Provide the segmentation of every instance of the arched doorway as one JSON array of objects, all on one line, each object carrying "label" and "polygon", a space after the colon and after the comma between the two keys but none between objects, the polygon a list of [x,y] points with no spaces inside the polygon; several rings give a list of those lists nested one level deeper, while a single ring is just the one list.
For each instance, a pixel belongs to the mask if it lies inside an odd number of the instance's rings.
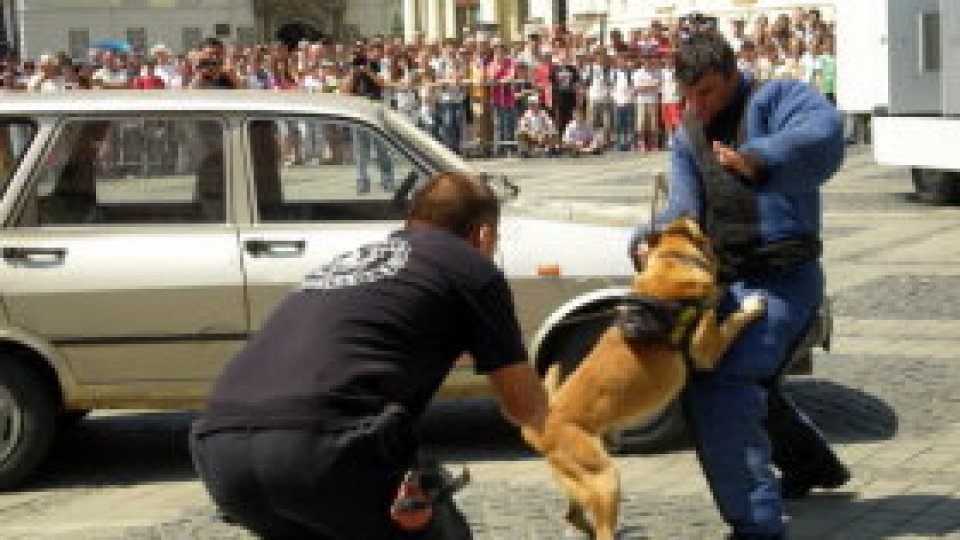
[{"label": "arched doorway", "polygon": [[290,49],[295,48],[298,43],[303,40],[312,41],[326,40],[327,36],[310,24],[298,21],[284,24],[278,28],[275,34],[276,39],[283,43]]}]

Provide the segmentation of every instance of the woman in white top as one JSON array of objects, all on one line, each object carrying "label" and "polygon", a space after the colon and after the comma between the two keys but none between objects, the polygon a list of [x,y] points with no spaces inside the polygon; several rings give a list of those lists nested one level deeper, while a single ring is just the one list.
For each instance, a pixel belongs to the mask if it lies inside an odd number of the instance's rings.
[{"label": "woman in white top", "polygon": [[633,75],[636,92],[637,122],[638,140],[637,149],[642,152],[659,149],[660,127],[659,109],[660,105],[660,76],[659,59],[652,57],[644,57]]}]

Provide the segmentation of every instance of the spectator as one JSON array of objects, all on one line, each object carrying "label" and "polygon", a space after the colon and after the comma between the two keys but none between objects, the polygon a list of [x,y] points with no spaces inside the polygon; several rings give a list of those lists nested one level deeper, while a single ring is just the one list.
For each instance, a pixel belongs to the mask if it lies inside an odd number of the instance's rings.
[{"label": "spectator", "polygon": [[607,56],[602,48],[597,48],[592,62],[586,67],[584,79],[586,88],[586,119],[595,129],[600,130],[606,135],[610,131],[612,124],[612,106],[610,86],[610,73]]},{"label": "spectator", "polygon": [[629,64],[629,60],[624,56],[617,56],[617,67],[610,72],[612,88],[611,92],[614,112],[614,125],[613,142],[619,150],[625,151],[634,147],[636,130],[636,116],[635,93],[633,82],[633,74]]},{"label": "spectator", "polygon": [[659,150],[661,133],[660,127],[661,123],[659,114],[660,110],[661,75],[659,64],[659,59],[653,56],[646,56],[641,59],[639,67],[633,75],[636,91],[636,108],[638,139],[637,147],[640,152]]},{"label": "spectator", "polygon": [[822,42],[817,45],[817,60],[815,78],[817,87],[832,104],[836,105],[836,72],[837,68],[836,59],[833,53],[833,42],[831,38],[827,37]]},{"label": "spectator", "polygon": [[602,133],[598,133],[589,122],[585,120],[583,111],[579,109],[575,109],[572,120],[567,124],[562,137],[562,145],[564,149],[568,151],[570,155],[575,156],[587,154],[598,154],[602,152],[604,146]]},{"label": "spectator", "polygon": [[558,132],[552,118],[537,100],[532,100],[525,114],[520,118],[517,134],[517,138],[521,156],[526,157],[530,155],[535,151],[544,151],[549,154],[555,152],[558,142]]},{"label": "spectator", "polygon": [[173,79],[177,77],[178,71],[173,61],[169,48],[164,43],[157,43],[151,47],[149,53],[155,64],[156,73],[163,81],[165,88],[171,88]]},{"label": "spectator", "polygon": [[494,47],[492,59],[488,67],[489,77],[494,84],[491,95],[492,102],[497,128],[497,138],[498,142],[514,141],[517,121],[514,85],[516,77],[516,65],[514,61],[507,57],[505,45],[499,44]]},{"label": "spectator", "polygon": [[195,63],[195,76],[190,83],[190,88],[208,89],[212,88],[233,89],[241,87],[233,72],[224,69],[224,47],[221,40],[214,38],[208,38],[203,41]]},{"label": "spectator", "polygon": [[553,115],[559,131],[562,132],[572,117],[573,112],[577,104],[577,98],[580,82],[579,73],[576,67],[571,61],[567,49],[561,49],[557,55],[557,62],[550,71],[550,88],[553,101]]},{"label": "spectator", "polygon": [[130,78],[124,57],[116,54],[111,51],[105,51],[102,57],[104,65],[93,73],[92,83],[95,88],[110,89],[122,89],[129,88]]},{"label": "spectator", "polygon": [[680,89],[676,76],[672,53],[665,56],[665,63],[662,73],[661,87],[662,121],[665,132],[665,141],[668,146],[672,146],[672,140],[675,132],[680,123],[682,110]]},{"label": "spectator", "polygon": [[59,65],[54,57],[49,54],[42,54],[39,59],[38,68],[36,72],[29,78],[26,85],[26,89],[33,92],[41,92],[45,93],[56,92],[63,92],[66,88],[66,84]]},{"label": "spectator", "polygon": [[146,90],[165,89],[165,84],[158,72],[156,62],[153,60],[147,60],[141,68],[140,74],[134,78],[131,84],[132,89]]},{"label": "spectator", "polygon": [[462,153],[462,142],[464,126],[466,118],[466,110],[464,106],[465,95],[464,90],[464,75],[463,68],[454,56],[444,63],[445,71],[438,81],[439,85],[437,97],[437,105],[440,122],[440,129],[441,139],[446,146],[456,153]]}]

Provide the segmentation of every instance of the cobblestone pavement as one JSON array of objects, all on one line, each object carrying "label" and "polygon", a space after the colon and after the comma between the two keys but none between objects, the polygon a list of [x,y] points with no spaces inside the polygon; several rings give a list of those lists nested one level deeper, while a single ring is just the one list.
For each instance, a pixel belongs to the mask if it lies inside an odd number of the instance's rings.
[{"label": "cobblestone pavement", "polygon": [[[838,493],[822,493],[789,506],[792,539],[960,538],[960,396],[955,391],[960,375],[960,246],[954,232],[960,224],[960,208],[927,206],[913,200],[909,176],[902,170],[876,167],[865,148],[852,150],[843,171],[825,188],[825,260],[836,319],[832,352],[814,356],[814,376],[794,378],[788,385],[793,395],[823,429],[852,469],[855,479]],[[50,480],[40,480],[36,489],[0,496],[0,538],[181,539],[249,538],[241,531],[220,523],[190,468],[182,438],[189,414],[163,413],[132,418],[94,417],[60,444],[49,470]],[[475,480],[457,497],[479,540],[580,538],[562,527],[559,518],[564,504],[542,461],[526,450],[489,401],[437,406],[426,420],[425,435],[431,447],[455,469],[467,464]],[[610,155],[598,158],[481,162],[479,168],[509,174],[524,190],[517,204],[526,211],[589,222],[633,224],[649,214],[652,172],[666,168],[664,155]],[[681,444],[665,453],[616,457],[624,482],[620,539],[719,539],[725,534],[689,446]],[[119,453],[99,455],[107,443]]]}]

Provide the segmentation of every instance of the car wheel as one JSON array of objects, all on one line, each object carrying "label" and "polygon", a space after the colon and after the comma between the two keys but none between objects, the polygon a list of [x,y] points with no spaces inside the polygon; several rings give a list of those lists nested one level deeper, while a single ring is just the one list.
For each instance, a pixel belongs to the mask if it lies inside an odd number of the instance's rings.
[{"label": "car wheel", "polygon": [[960,200],[960,172],[940,170],[912,168],[911,173],[912,179],[918,198],[922,201],[934,204],[946,204]]},{"label": "car wheel", "polygon": [[56,407],[47,384],[29,367],[0,356],[0,490],[7,490],[15,487],[37,468],[46,456],[54,439],[56,415]]},{"label": "car wheel", "polygon": [[[620,454],[630,452],[651,452],[665,449],[676,443],[686,432],[685,424],[678,403],[673,402],[664,411],[652,418],[625,426],[604,435],[605,446],[611,454]],[[559,363],[561,383],[573,372],[590,351],[600,336],[611,324],[611,317],[600,317],[570,326],[548,352],[542,371],[544,374],[551,365]]]}]

